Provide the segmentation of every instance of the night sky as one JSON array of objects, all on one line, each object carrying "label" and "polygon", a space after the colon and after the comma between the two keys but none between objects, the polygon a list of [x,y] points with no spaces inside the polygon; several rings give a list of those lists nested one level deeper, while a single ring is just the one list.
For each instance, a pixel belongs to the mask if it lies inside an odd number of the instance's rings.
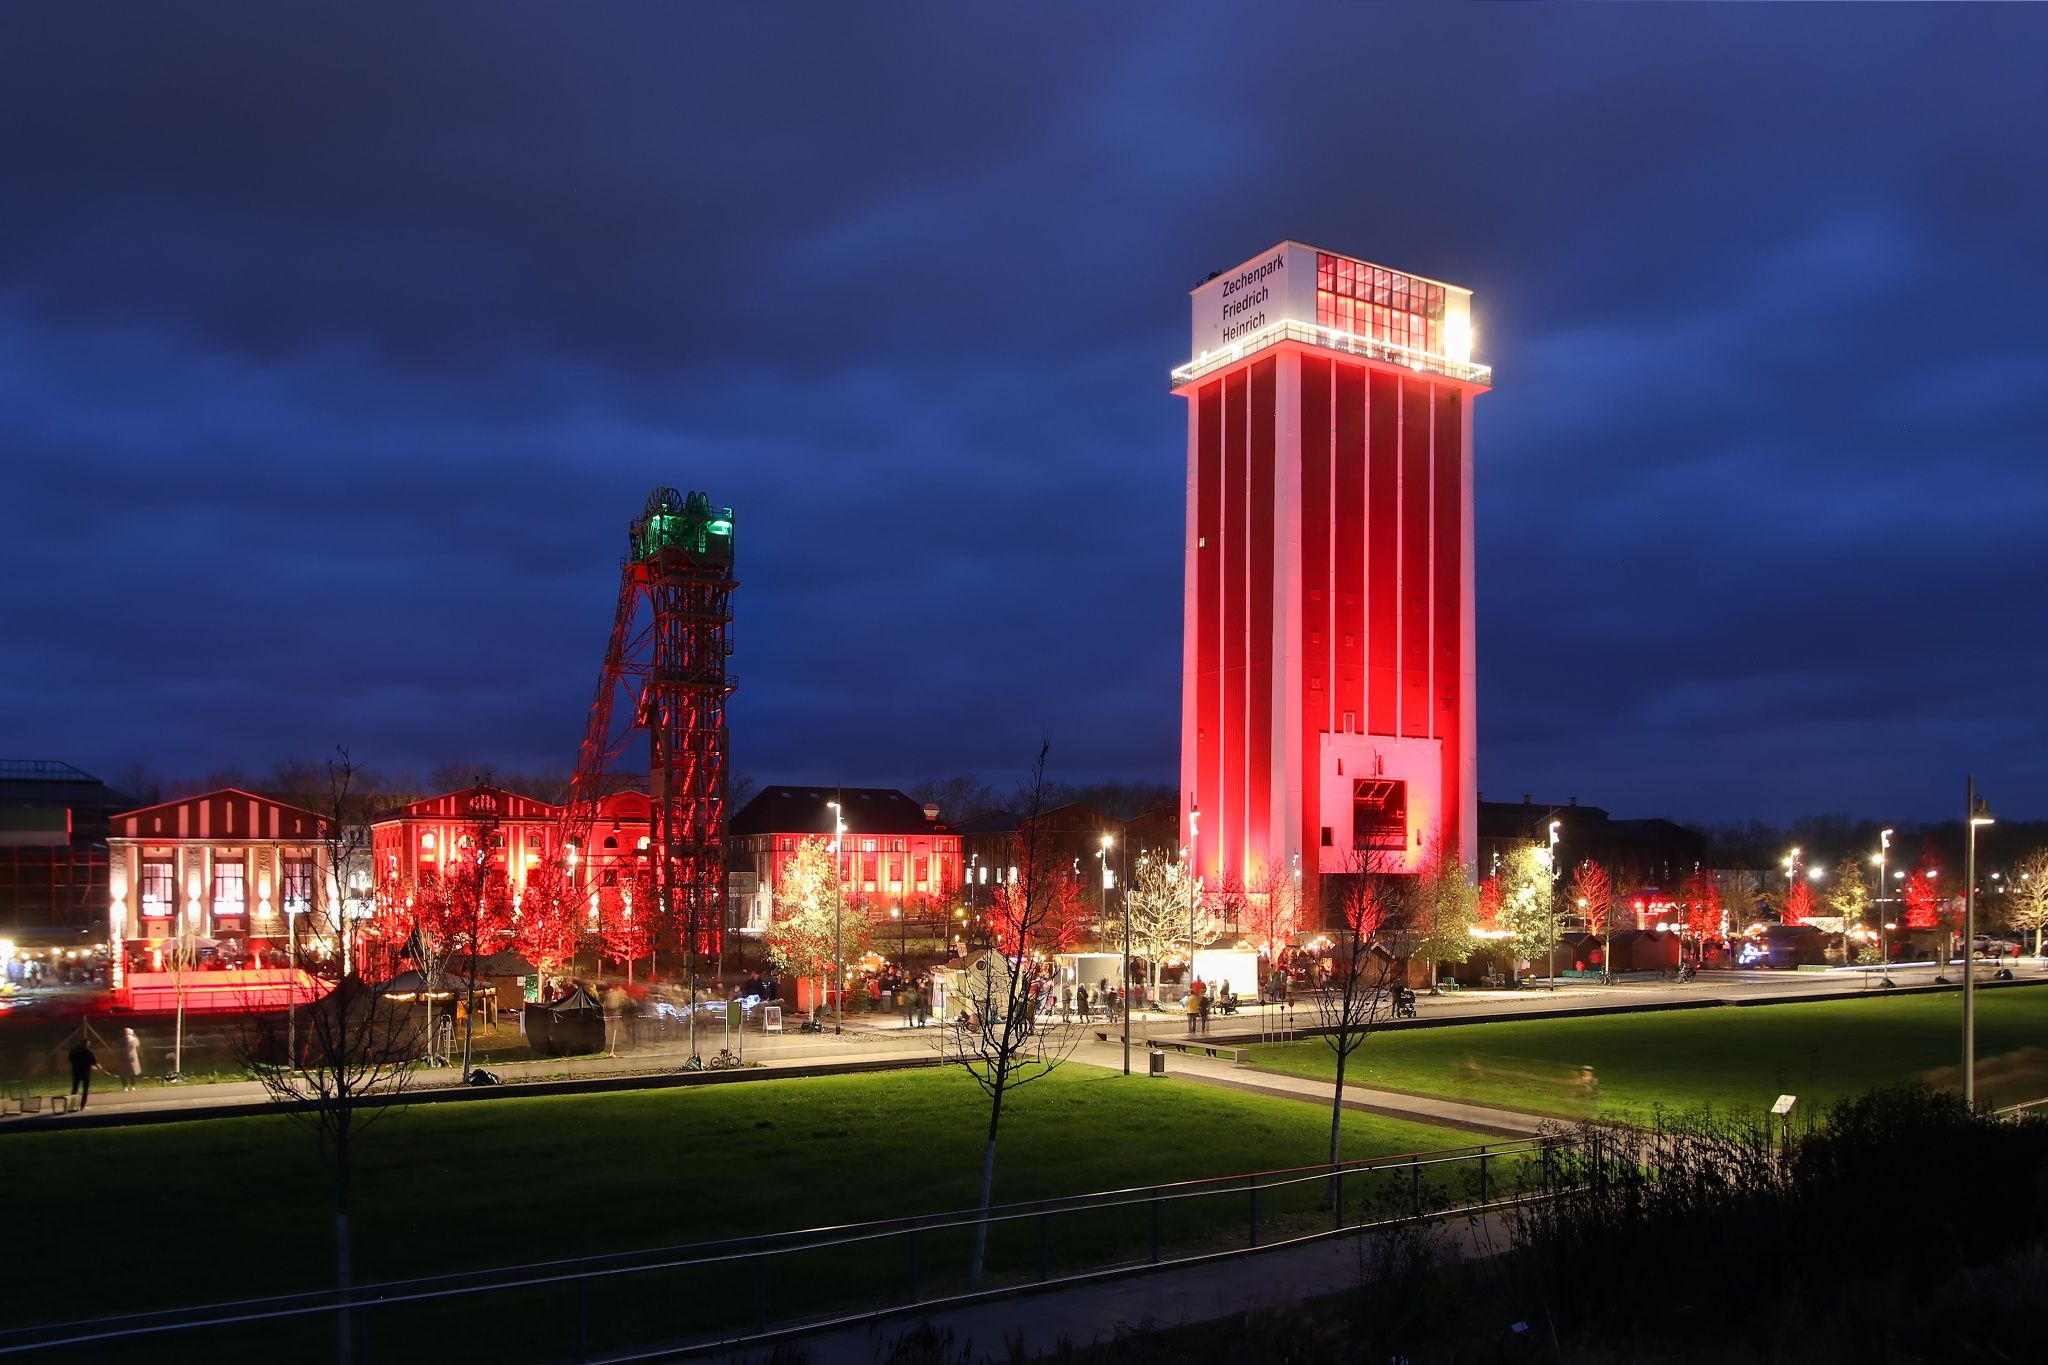
[{"label": "night sky", "polygon": [[15,6],[0,37],[1,751],[117,774],[134,761],[174,775],[323,754],[339,740],[378,769],[568,767],[608,632],[626,527],[654,484],[703,489],[737,511],[739,570],[734,765],[758,780],[895,784],[968,771],[1008,785],[1049,735],[1053,776],[1173,779],[1177,752],[1185,413],[1166,372],[1188,357],[1188,289],[1288,236],[1472,287],[1480,358],[1498,371],[1477,422],[1481,785],[1489,798],[1579,799],[1625,814],[1720,820],[1831,811],[1904,819],[1950,812],[1971,769],[2005,814],[2048,811],[2044,718],[2048,304],[2048,11],[2024,8],[1056,8],[635,6]]}]

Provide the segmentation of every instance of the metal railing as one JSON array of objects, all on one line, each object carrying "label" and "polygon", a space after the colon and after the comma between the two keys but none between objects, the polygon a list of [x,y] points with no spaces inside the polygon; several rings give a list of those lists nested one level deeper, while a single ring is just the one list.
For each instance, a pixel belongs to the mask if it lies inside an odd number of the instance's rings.
[{"label": "metal railing", "polygon": [[1170,371],[1171,388],[1177,389],[1255,353],[1285,342],[1297,342],[1395,364],[1418,372],[1435,374],[1469,383],[1491,386],[1493,374],[1490,367],[1335,328],[1293,319],[1282,319],[1215,351],[1207,352]]},{"label": "metal railing", "polygon": [[[0,1331],[0,1357],[83,1351],[96,1360],[125,1343],[152,1361],[187,1347],[197,1359],[245,1343],[249,1334],[296,1326],[298,1350],[321,1348],[315,1332],[332,1332],[334,1314],[349,1314],[356,1363],[384,1356],[382,1341],[416,1349],[421,1337],[460,1322],[466,1344],[496,1359],[632,1360],[742,1347],[887,1315],[922,1311],[1040,1288],[1106,1279],[1425,1219],[1474,1214],[1547,1196],[1553,1153],[1575,1141],[1558,1137],[1141,1186],[970,1210],[364,1284],[345,1292],[327,1289]],[[968,1281],[969,1254],[978,1235],[985,1239],[988,1269],[979,1285]],[[503,1340],[488,1340],[493,1322],[506,1326]]]}]

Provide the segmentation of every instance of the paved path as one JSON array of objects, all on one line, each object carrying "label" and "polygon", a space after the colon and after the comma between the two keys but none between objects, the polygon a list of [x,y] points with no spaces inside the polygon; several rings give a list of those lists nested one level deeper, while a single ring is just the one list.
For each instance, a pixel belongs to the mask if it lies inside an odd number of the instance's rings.
[{"label": "paved path", "polygon": [[[1561,1127],[1560,1119],[1448,1099],[1374,1089],[1346,1083],[1344,1104],[1349,1109],[1500,1136],[1525,1137]],[[1169,1077],[1179,1076],[1193,1081],[1302,1101],[1327,1108],[1333,1089],[1332,1083],[1257,1069],[1197,1054],[1169,1053],[1166,1064]],[[1093,1042],[1076,1051],[1076,1059],[1105,1067],[1120,1068],[1118,1051]]]},{"label": "paved path", "polygon": [[[1372,1234],[1354,1234],[1262,1251],[1242,1253],[929,1312],[891,1315],[793,1338],[809,1365],[869,1365],[888,1358],[890,1346],[922,1326],[949,1339],[943,1358],[972,1363],[1003,1362],[1110,1341],[1129,1331],[1200,1325],[1255,1310],[1358,1288],[1375,1276]],[[1431,1239],[1448,1259],[1474,1259],[1505,1248],[1506,1230],[1497,1215],[1451,1219],[1432,1225]],[[724,1357],[732,1364],[768,1358],[768,1350],[758,1347]]]},{"label": "paved path", "polygon": [[[611,1057],[597,1056],[483,1064],[504,1079],[504,1087],[462,1086],[458,1067],[416,1073],[407,1090],[412,1102],[480,1099],[678,1084],[748,1081],[797,1074],[814,1074],[896,1067],[934,1059],[937,1051],[922,1037],[886,1036],[850,1031],[845,1035],[750,1036],[745,1042],[746,1069],[686,1074],[680,1069],[689,1049],[683,1044],[650,1046]],[[89,1107],[62,1116],[47,1112],[0,1117],[0,1132],[159,1122],[213,1116],[227,1117],[263,1111],[270,1105],[262,1084],[253,1081],[206,1083],[178,1086],[151,1084],[125,1093],[109,1077],[97,1077]],[[61,1094],[65,1081],[52,1081],[40,1091]],[[714,1052],[723,1034],[704,1042],[702,1053]]]}]

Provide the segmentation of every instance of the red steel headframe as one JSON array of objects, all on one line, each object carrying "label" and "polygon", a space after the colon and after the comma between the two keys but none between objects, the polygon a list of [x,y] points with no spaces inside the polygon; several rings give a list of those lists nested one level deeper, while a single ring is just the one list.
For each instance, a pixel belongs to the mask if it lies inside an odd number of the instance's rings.
[{"label": "red steel headframe", "polygon": [[726,700],[737,684],[728,672],[734,588],[731,509],[713,509],[705,495],[657,487],[629,532],[630,553],[623,561],[615,619],[580,750],[565,820],[564,844],[589,852],[589,832],[605,797],[635,783],[613,769],[636,732],[646,734],[652,821],[648,850],[661,910],[661,938],[709,954],[721,950],[726,886],[724,844],[728,782]]}]

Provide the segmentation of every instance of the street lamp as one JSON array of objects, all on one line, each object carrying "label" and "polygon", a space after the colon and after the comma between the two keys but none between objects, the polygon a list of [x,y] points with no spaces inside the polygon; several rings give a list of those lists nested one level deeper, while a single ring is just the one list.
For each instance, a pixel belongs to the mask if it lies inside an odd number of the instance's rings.
[{"label": "street lamp", "polygon": [[843,837],[847,829],[840,802],[825,803],[834,813],[834,835],[833,839],[835,904],[834,909],[834,957],[833,966],[834,982],[833,997],[835,1034],[843,1033],[843,997],[844,983],[843,956],[843,912],[844,890],[840,865]]},{"label": "street lamp", "polygon": [[1994,824],[1988,802],[1976,794],[1973,775],[1966,779],[1966,844],[1963,985],[1963,1097],[1967,1108],[1974,1108],[1974,1038],[1975,1016],[1974,986],[1975,938],[1975,853],[1978,826]]},{"label": "street lamp", "polygon": [[1561,872],[1555,850],[1560,842],[1561,821],[1553,819],[1548,826],[1549,841],[1547,854],[1551,884],[1548,906],[1550,918],[1549,947],[1549,971],[1548,988],[1554,991],[1556,971],[1555,966],[1556,934],[1555,914],[1556,898],[1556,885]]},{"label": "street lamp", "polygon": [[1892,828],[1884,828],[1880,834],[1880,849],[1875,856],[1875,861],[1879,869],[1877,889],[1881,947],[1881,971],[1883,980],[1889,983],[1888,915],[1885,909],[1886,897],[1885,875],[1888,853],[1894,832]]},{"label": "street lamp", "polygon": [[[1130,1075],[1130,1036],[1129,1031],[1130,995],[1130,930],[1127,888],[1119,888],[1123,903],[1123,932],[1121,938],[1121,966],[1119,1004],[1122,1014],[1123,1075]],[[1102,901],[1101,918],[1107,921],[1107,894],[1112,879],[1107,863],[1107,853],[1115,842],[1113,834],[1105,832],[1100,837]]]}]

